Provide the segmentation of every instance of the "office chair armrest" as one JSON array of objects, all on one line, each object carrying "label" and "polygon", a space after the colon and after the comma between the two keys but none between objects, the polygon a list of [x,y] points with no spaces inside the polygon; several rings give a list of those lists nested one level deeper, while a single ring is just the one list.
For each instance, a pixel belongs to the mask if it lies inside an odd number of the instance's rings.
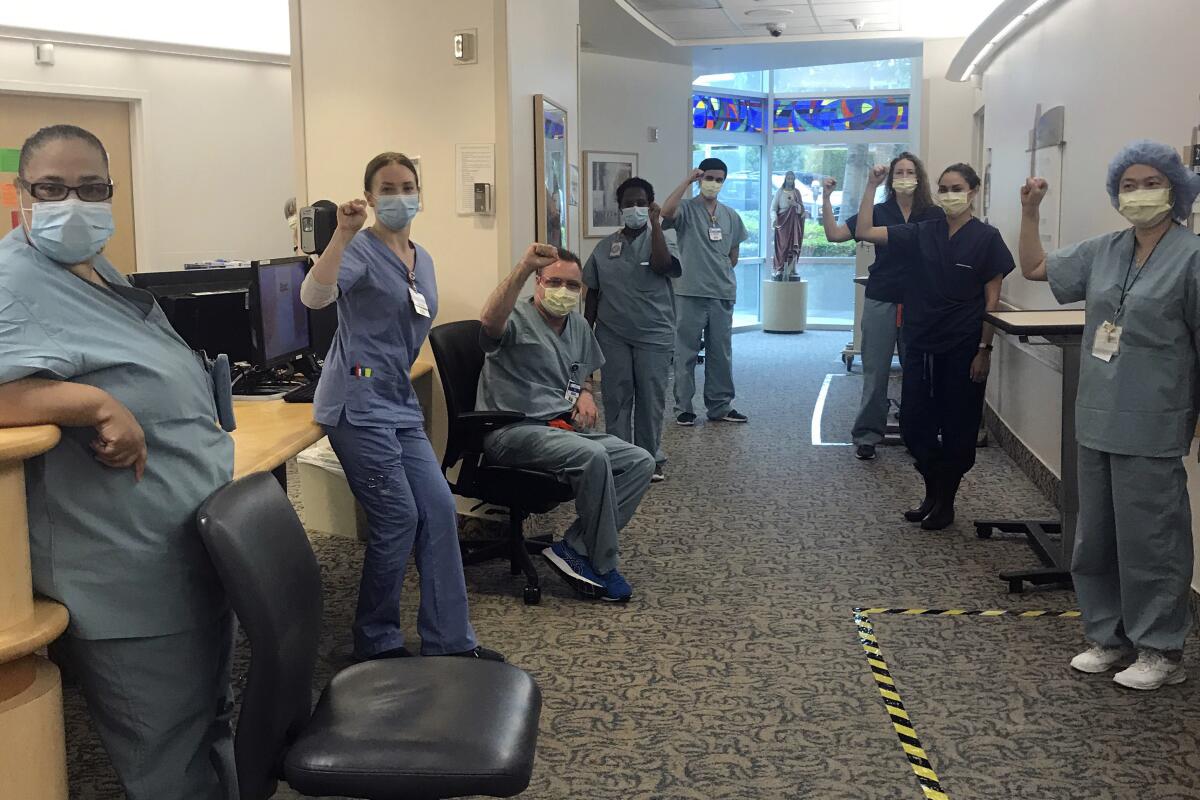
[{"label": "office chair armrest", "polygon": [[526,420],[526,415],[518,412],[490,411],[473,411],[459,414],[455,423],[462,428],[464,435],[464,450],[468,452],[483,453],[483,440],[486,435],[507,426]]}]

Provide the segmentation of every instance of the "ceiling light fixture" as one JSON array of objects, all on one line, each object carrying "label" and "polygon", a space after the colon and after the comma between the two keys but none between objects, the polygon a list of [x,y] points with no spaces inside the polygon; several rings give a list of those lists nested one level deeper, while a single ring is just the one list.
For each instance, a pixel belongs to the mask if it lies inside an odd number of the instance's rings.
[{"label": "ceiling light fixture", "polygon": [[1017,30],[1021,28],[1036,14],[1055,0],[1004,0],[979,26],[965,41],[953,60],[946,74],[948,80],[960,82],[968,81],[972,75],[986,67],[1002,46]]},{"label": "ceiling light fixture", "polygon": [[847,22],[857,31],[862,31],[868,22],[863,18],[850,18],[845,20]]}]

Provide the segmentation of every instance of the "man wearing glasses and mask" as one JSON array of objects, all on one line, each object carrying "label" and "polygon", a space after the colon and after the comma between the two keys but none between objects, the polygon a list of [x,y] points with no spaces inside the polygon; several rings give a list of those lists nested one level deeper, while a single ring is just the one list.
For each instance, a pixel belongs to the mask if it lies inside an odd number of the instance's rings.
[{"label": "man wearing glasses and mask", "polygon": [[[481,314],[481,346],[487,355],[479,381],[476,410],[522,412],[527,420],[489,434],[484,443],[486,459],[492,464],[551,472],[574,490],[577,518],[561,539],[542,553],[550,563],[582,596],[616,602],[628,602],[633,591],[618,570],[618,533],[631,519],[648,487],[656,462],[648,451],[609,435],[593,432],[599,414],[592,390],[592,374],[604,364],[604,357],[588,323],[577,310],[583,287],[582,267],[576,254],[535,243],[489,298]],[[536,276],[533,297],[517,299],[530,276]]]}]

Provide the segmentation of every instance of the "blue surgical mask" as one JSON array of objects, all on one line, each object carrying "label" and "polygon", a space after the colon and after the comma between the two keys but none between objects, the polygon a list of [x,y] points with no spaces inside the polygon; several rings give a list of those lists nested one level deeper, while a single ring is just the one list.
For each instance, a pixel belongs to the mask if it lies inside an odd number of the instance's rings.
[{"label": "blue surgical mask", "polygon": [[419,211],[420,199],[418,194],[403,194],[401,195],[386,195],[378,197],[376,201],[375,212],[377,220],[385,227],[393,231],[399,231],[409,226]]},{"label": "blue surgical mask", "polygon": [[112,236],[115,230],[111,204],[103,202],[84,202],[74,198],[55,202],[34,202],[29,210],[31,214],[28,235],[33,246],[48,257],[62,264],[71,265],[87,262],[101,251]]},{"label": "blue surgical mask", "polygon": [[627,228],[633,230],[639,230],[643,228],[648,224],[649,214],[649,207],[632,206],[621,209],[621,217],[623,225]]}]

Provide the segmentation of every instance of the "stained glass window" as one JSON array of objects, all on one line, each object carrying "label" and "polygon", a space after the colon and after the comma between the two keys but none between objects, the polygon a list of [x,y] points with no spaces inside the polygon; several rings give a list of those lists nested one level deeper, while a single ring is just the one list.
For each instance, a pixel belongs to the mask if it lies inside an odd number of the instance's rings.
[{"label": "stained glass window", "polygon": [[693,93],[693,125],[698,129],[759,133],[763,131],[764,102],[763,98],[747,98]]},{"label": "stained glass window", "polygon": [[776,101],[774,111],[774,133],[800,133],[811,131],[908,130],[909,97],[905,95],[888,97],[793,99]]}]

